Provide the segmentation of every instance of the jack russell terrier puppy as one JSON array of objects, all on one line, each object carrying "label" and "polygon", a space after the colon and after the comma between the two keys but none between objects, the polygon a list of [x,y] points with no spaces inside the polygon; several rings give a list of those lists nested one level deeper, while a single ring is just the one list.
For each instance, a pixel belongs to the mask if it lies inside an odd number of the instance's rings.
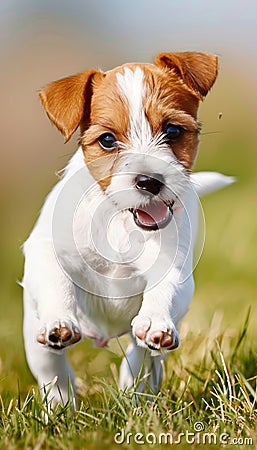
[{"label": "jack russell terrier puppy", "polygon": [[194,290],[193,272],[193,250],[198,224],[198,196],[230,184],[233,179],[220,174],[207,172],[191,174],[191,169],[196,156],[200,129],[197,113],[199,103],[207,94],[217,77],[217,56],[194,52],[160,53],[153,64],[126,64],[104,73],[93,69],[53,82],[41,90],[40,96],[45,110],[52,123],[59,129],[67,142],[80,125],[80,147],[65,168],[59,181],[48,196],[35,227],[24,245],[25,265],[23,282],[24,294],[24,336],[27,361],[41,388],[49,386],[53,403],[64,402],[75,397],[74,375],[66,358],[66,350],[84,337],[91,337],[97,346],[105,347],[111,338],[131,332],[132,340],[120,368],[120,388],[132,387],[136,376],[143,375],[138,389],[143,390],[146,384],[156,393],[160,384],[162,372],[162,362],[166,354],[179,346],[179,323],[186,313]]}]

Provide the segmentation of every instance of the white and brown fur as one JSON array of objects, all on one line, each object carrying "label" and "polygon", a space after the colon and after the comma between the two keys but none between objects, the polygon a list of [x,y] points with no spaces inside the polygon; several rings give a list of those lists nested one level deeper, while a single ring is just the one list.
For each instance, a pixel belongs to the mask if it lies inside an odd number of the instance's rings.
[{"label": "white and brown fur", "polygon": [[[192,258],[194,241],[197,230],[198,205],[196,192],[202,194],[230,184],[231,178],[209,172],[190,174],[197,151],[199,128],[197,113],[199,103],[212,87],[217,75],[217,57],[202,53],[160,53],[153,64],[127,64],[105,73],[94,69],[51,83],[39,92],[46,114],[68,141],[80,125],[80,147],[68,164],[60,180],[48,196],[35,227],[24,245],[25,265],[23,282],[24,292],[24,335],[27,361],[41,388],[57,378],[50,391],[55,402],[68,400],[68,378],[70,378],[75,396],[75,385],[73,373],[66,359],[65,349],[85,337],[90,337],[99,346],[105,346],[111,338],[130,332],[133,338],[120,369],[120,388],[131,387],[144,362],[144,380],[138,388],[143,389],[146,382],[156,392],[161,382],[162,361],[166,353],[179,345],[179,323],[187,311],[194,289]],[[137,225],[132,211],[149,206],[154,201],[172,205],[173,217],[164,228],[146,230]],[[72,229],[78,253],[73,251],[68,230],[64,229],[69,207],[69,186],[81,189]],[[154,196],[135,187],[136,174],[162,176],[163,188]],[[184,130],[178,138],[170,141],[165,136],[167,124],[173,124]],[[98,140],[106,132],[115,137],[115,146],[108,152]],[[134,231],[133,249],[144,246],[135,259],[126,260],[126,249],[130,249],[130,239]],[[115,251],[109,253],[104,243],[107,238]],[[60,210],[60,217],[56,217],[60,195],[64,206]],[[113,221],[107,223],[107,217],[114,217]],[[98,243],[101,247],[103,254],[97,250]],[[160,248],[161,239],[165,245]]]}]

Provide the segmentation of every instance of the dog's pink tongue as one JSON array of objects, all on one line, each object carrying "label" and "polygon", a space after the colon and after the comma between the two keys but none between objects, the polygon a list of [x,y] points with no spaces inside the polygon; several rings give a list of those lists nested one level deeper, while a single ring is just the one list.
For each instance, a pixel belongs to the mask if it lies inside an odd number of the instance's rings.
[{"label": "dog's pink tongue", "polygon": [[153,202],[144,207],[144,209],[138,209],[136,210],[138,219],[143,226],[150,227],[157,225],[160,225],[166,222],[169,218],[171,213],[169,209],[166,204],[162,201],[157,201],[159,202]]}]

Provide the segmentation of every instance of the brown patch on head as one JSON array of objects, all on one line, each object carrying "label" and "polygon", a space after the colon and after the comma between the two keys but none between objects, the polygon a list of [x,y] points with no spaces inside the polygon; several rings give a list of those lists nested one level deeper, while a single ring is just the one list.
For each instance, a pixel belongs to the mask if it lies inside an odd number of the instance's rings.
[{"label": "brown patch on head", "polygon": [[85,130],[81,137],[81,142],[84,153],[85,159],[91,173],[105,191],[111,181],[111,177],[113,172],[113,167],[121,147],[118,147],[109,153],[100,146],[98,139],[103,133],[109,132],[114,135],[117,141],[124,144],[128,144],[129,116],[129,110],[126,101],[119,91],[116,77],[117,69],[110,72],[106,73],[104,79],[99,83],[93,83],[93,90],[94,94],[91,101],[90,120],[90,127]]},{"label": "brown patch on head", "polygon": [[197,112],[200,100],[202,100],[214,83],[217,75],[217,65],[218,61],[216,56],[194,52],[184,52],[180,53],[162,53],[158,55],[155,61],[155,65],[144,65],[147,94],[145,101],[145,109],[148,120],[152,129],[153,134],[164,132],[167,124],[179,125],[184,130],[180,138],[170,143],[172,151],[180,162],[188,169],[192,167],[197,151],[198,141],[199,125],[197,122]]},{"label": "brown patch on head", "polygon": [[129,116],[128,113],[128,106],[118,90],[115,70],[105,74],[94,69],[87,71],[52,82],[41,90],[39,94],[44,108],[49,118],[65,137],[66,143],[80,124],[81,134],[80,140],[89,169],[94,177],[104,189],[108,186],[111,180],[112,168],[113,163],[119,150],[115,150],[110,154],[101,148],[98,142],[99,136],[106,132],[110,132],[115,135],[116,139],[122,142],[126,142],[127,138]]},{"label": "brown patch on head", "polygon": [[165,133],[165,129],[168,124],[179,125],[183,131],[180,137],[170,143],[171,149],[178,160],[183,164],[186,169],[190,169],[194,161],[197,151],[199,127],[197,121],[197,112],[199,101],[197,97],[191,93],[187,87],[183,84],[176,74],[172,74],[169,70],[159,68],[155,66],[145,66],[145,80],[147,88],[147,93],[144,106],[147,118],[152,130],[153,135],[160,133]]}]

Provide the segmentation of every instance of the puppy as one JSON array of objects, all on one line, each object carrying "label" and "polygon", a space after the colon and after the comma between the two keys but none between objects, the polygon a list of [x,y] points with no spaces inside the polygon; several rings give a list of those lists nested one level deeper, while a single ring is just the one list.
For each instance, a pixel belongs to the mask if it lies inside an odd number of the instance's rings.
[{"label": "puppy", "polygon": [[35,227],[24,245],[25,265],[23,282],[24,294],[24,336],[27,361],[41,388],[56,380],[50,387],[53,403],[64,402],[75,397],[74,375],[66,358],[66,349],[87,336],[98,346],[105,347],[111,338],[131,332],[132,340],[120,368],[120,385],[122,389],[132,386],[139,372],[142,376],[138,389],[143,390],[146,384],[156,393],[159,388],[162,372],[162,361],[167,353],[179,346],[179,323],[187,311],[194,289],[193,272],[193,252],[198,220],[198,196],[229,184],[232,179],[216,173],[190,173],[196,155],[200,128],[197,118],[198,105],[212,87],[217,75],[217,57],[205,53],[187,52],[183,53],[160,53],[153,64],[126,64],[105,73],[94,69],[53,82],[41,90],[40,95],[44,109],[51,121],[68,141],[80,126],[80,147],[65,168],[59,181],[48,196]]}]

